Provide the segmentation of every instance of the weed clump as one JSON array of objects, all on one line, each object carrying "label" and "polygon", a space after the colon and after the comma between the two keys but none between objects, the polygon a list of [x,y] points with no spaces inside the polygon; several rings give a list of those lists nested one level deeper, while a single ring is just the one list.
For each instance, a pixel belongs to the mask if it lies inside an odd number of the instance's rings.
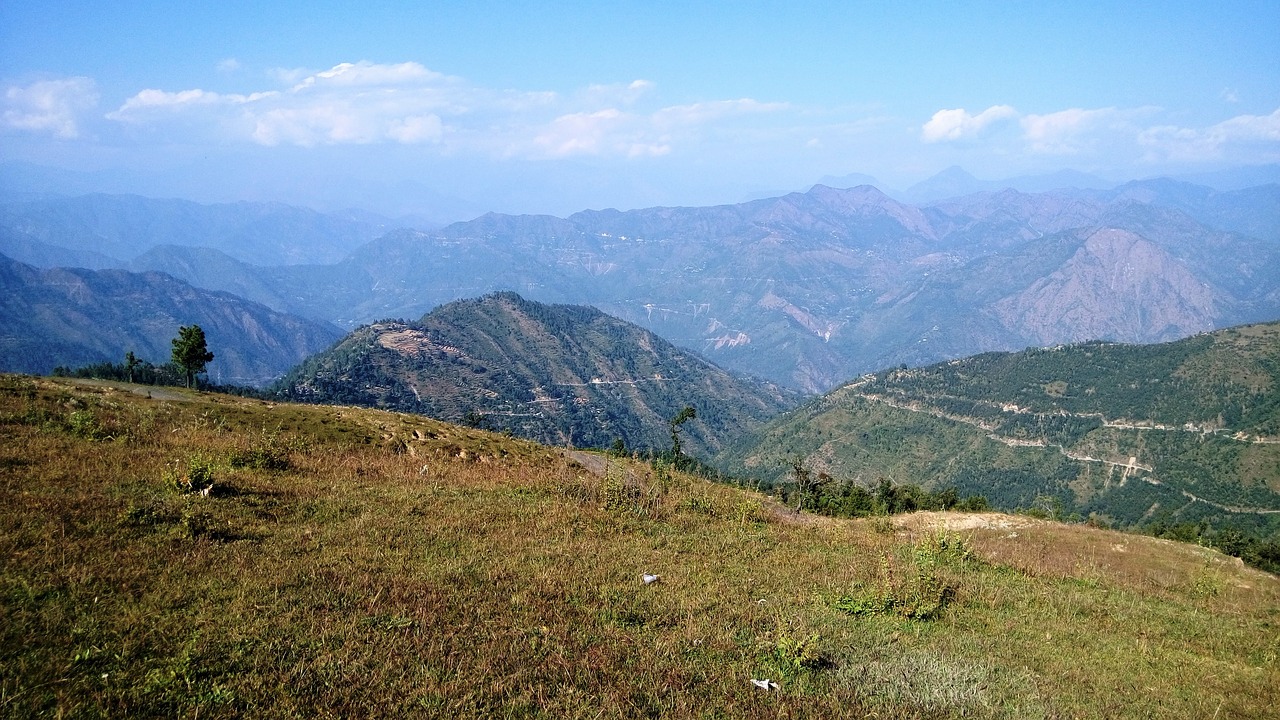
[{"label": "weed clump", "polygon": [[808,672],[824,669],[831,666],[832,662],[823,648],[820,634],[816,633],[796,636],[783,632],[768,636],[759,644],[762,651],[762,664],[768,668],[771,674],[790,680]]},{"label": "weed clump", "polygon": [[182,493],[198,493],[207,495],[211,493],[214,483],[214,464],[212,460],[201,454],[190,455],[186,460],[176,460],[168,465],[164,472],[164,478],[165,484]]},{"label": "weed clump", "polygon": [[66,423],[68,431],[75,436],[91,440],[100,440],[107,439],[111,436],[101,421],[93,411],[87,409],[74,411],[69,414]]},{"label": "weed clump", "polygon": [[174,520],[173,516],[160,506],[151,504],[137,505],[131,503],[121,514],[118,520],[118,525],[122,527],[137,528],[152,528],[169,524]]},{"label": "weed clump", "polygon": [[259,435],[253,436],[247,446],[233,450],[229,457],[229,463],[232,467],[283,471],[292,468],[290,456],[295,444],[280,436],[279,432],[269,432],[264,428]]},{"label": "weed clump", "polygon": [[940,532],[912,546],[909,566],[896,565],[888,553],[882,558],[879,579],[874,587],[839,599],[833,604],[836,608],[854,615],[882,615],[895,616],[909,620],[928,621],[938,619],[955,597],[957,589],[953,573],[972,561],[972,550],[962,537],[947,532]]}]

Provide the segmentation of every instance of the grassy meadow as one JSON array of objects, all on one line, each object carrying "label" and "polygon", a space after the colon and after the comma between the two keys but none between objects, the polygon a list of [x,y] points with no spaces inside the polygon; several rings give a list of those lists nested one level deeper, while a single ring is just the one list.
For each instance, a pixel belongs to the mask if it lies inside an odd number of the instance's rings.
[{"label": "grassy meadow", "polygon": [[1207,549],[1097,529],[1005,516],[920,515],[852,521],[793,514],[758,494],[599,455],[573,453],[408,415],[352,408],[291,405],[181,390],[5,375],[0,387],[0,717],[128,717],[965,718],[1273,717],[1280,704],[1280,581]]}]

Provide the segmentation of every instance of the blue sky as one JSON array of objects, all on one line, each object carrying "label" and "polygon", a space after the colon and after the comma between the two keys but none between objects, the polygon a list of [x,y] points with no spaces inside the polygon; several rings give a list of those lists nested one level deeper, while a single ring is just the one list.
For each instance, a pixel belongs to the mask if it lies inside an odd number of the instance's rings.
[{"label": "blue sky", "polygon": [[1046,3],[667,2],[469,3],[0,2],[0,153],[3,159],[89,173],[114,189],[207,200],[276,199],[332,209],[351,206],[387,213],[488,210],[566,214],[582,208],[737,202],[749,195],[803,189],[826,175],[873,174],[886,187],[904,188],[954,164],[988,180],[1071,168],[1115,180],[1280,162],[1280,2]]}]

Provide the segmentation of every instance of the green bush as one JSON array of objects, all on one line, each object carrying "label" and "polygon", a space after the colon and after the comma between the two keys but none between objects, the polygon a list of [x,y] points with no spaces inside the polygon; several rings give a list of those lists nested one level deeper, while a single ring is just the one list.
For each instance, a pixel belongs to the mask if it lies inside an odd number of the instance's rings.
[{"label": "green bush", "polygon": [[185,461],[179,460],[174,461],[166,470],[164,476],[166,483],[180,492],[187,493],[202,493],[206,494],[211,491],[214,484],[214,464],[212,460],[203,455],[197,454],[188,457]]}]

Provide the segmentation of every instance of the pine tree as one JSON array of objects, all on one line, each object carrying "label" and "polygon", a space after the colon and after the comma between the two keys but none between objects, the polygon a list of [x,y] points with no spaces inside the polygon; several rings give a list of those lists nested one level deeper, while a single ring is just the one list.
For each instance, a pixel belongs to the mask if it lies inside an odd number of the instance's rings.
[{"label": "pine tree", "polygon": [[196,387],[196,376],[205,372],[205,365],[214,359],[214,354],[208,351],[204,333],[200,325],[180,326],[178,336],[172,340],[172,362],[185,373],[187,388]]}]

